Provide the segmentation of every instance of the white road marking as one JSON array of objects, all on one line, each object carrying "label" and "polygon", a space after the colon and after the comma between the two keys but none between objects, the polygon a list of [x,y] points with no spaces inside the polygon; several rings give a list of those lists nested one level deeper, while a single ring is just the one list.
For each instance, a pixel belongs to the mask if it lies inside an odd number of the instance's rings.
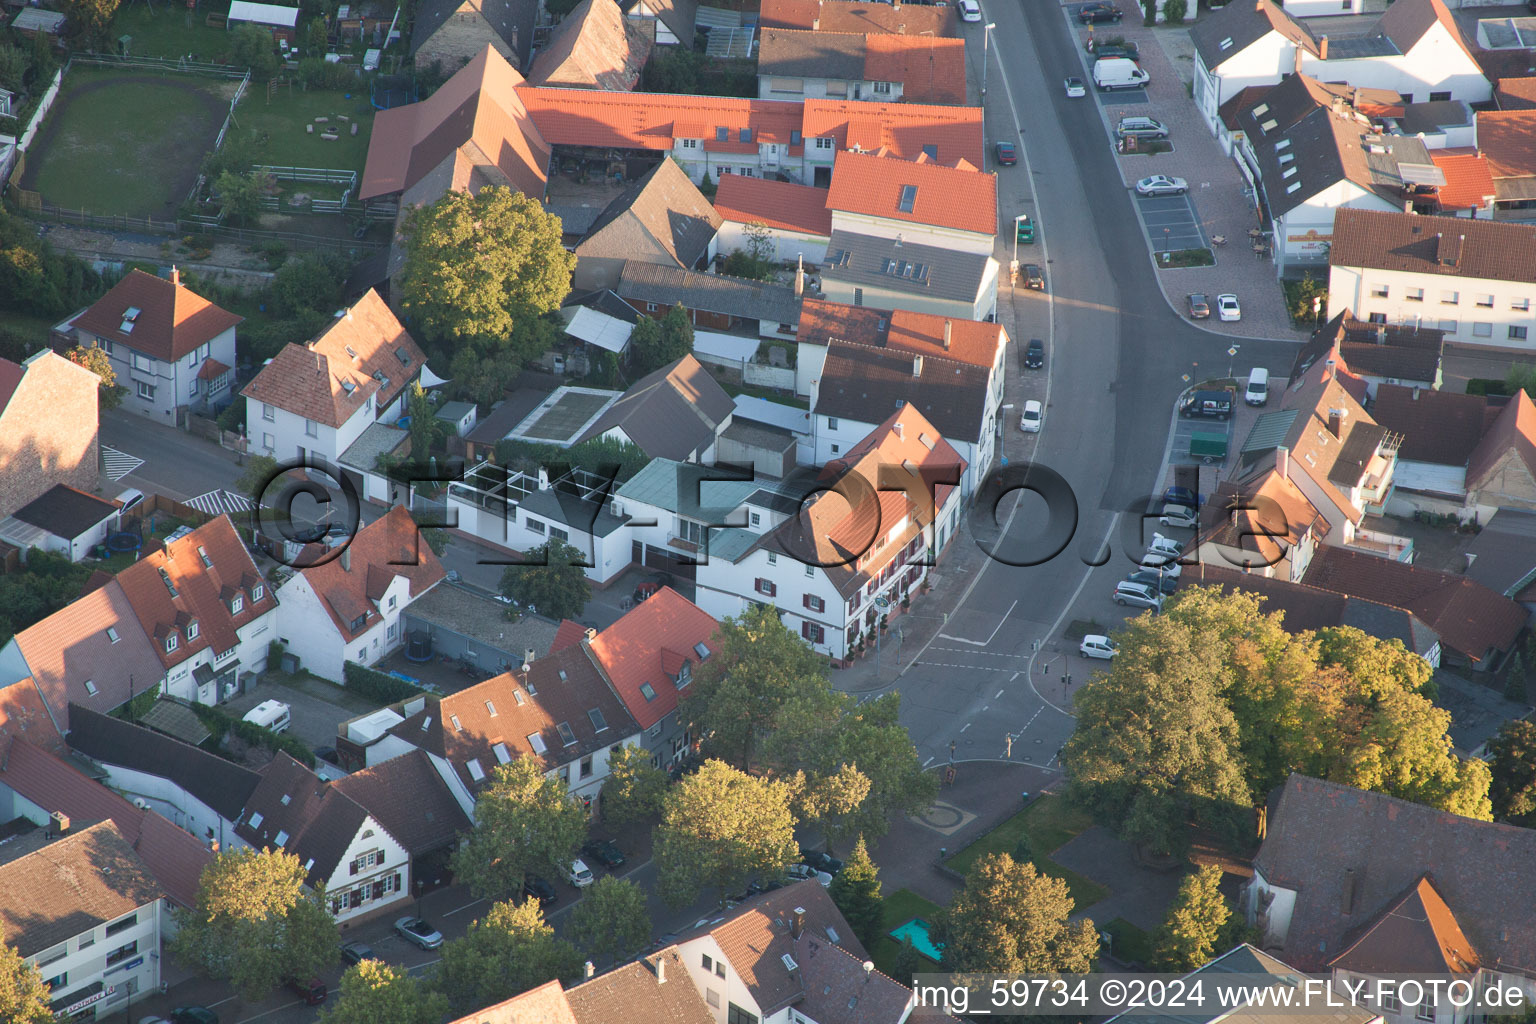
[{"label": "white road marking", "polygon": [[[1000,689],[996,694],[994,699],[1000,699],[1003,694],[1006,690]],[[1017,674],[1015,672],[1015,677]]]},{"label": "white road marking", "polygon": [[[946,634],[940,634],[943,638],[962,643],[978,646],[989,646],[1019,601],[1016,598],[992,632],[985,641],[978,641]],[[1009,517],[1011,523],[1012,515]]]},{"label": "white road marking", "polygon": [[963,733],[969,729],[973,723],[968,722],[961,728],[960,732]]}]

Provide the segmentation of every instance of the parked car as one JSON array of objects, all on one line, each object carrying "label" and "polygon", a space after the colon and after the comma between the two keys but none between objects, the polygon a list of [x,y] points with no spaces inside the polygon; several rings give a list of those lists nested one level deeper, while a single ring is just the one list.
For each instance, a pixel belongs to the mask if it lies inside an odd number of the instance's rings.
[{"label": "parked car", "polygon": [[1210,306],[1206,295],[1202,293],[1192,293],[1187,296],[1187,305],[1188,315],[1193,319],[1204,319],[1210,317]]},{"label": "parked car", "polygon": [[957,6],[962,20],[966,22],[979,22],[982,20],[979,5],[975,0],[958,0]]},{"label": "parked car", "polygon": [[1221,321],[1233,322],[1241,320],[1241,310],[1238,298],[1235,294],[1225,293],[1217,296],[1217,304],[1218,314]]},{"label": "parked car", "polygon": [[307,1006],[317,1006],[323,1004],[327,997],[328,991],[326,984],[318,978],[312,978],[306,982],[292,979],[286,983],[289,990],[300,996]]},{"label": "parked car", "polygon": [[1022,265],[1021,272],[1026,288],[1038,290],[1044,290],[1046,286],[1043,270],[1040,266],[1032,263]]},{"label": "parked car", "polygon": [[1043,418],[1043,407],[1041,402],[1037,400],[1030,400],[1025,403],[1021,417],[1020,426],[1022,431],[1036,433],[1040,431]]},{"label": "parked car", "polygon": [[1083,79],[1075,76],[1069,76],[1064,81],[1065,94],[1069,98],[1081,98],[1086,96],[1086,87]]},{"label": "parked car", "polygon": [[1102,635],[1090,634],[1084,636],[1080,644],[1079,651],[1083,657],[1103,659],[1113,659],[1118,652],[1118,647],[1109,637]]},{"label": "parked car", "polygon": [[1207,496],[1199,494],[1189,488],[1177,485],[1173,485],[1167,488],[1161,497],[1165,502],[1187,506],[1199,506],[1206,504]]},{"label": "parked car", "polygon": [[1044,345],[1040,339],[1032,339],[1028,344],[1024,356],[1024,367],[1030,369],[1038,369],[1043,367],[1044,361]]},{"label": "parked car", "polygon": [[595,880],[595,876],[591,870],[584,861],[579,858],[572,862],[565,872],[565,877],[568,883],[577,888],[584,888],[591,885]]},{"label": "parked car", "polygon": [[1123,138],[1129,137],[1155,139],[1164,139],[1168,137],[1169,130],[1162,122],[1147,116],[1136,115],[1123,117],[1117,122],[1116,129],[1117,136]]},{"label": "parked car", "polygon": [[625,857],[613,842],[606,840],[590,840],[582,845],[582,853],[596,861],[607,868],[612,869],[622,866],[625,862]]},{"label": "parked car", "polygon": [[995,144],[995,153],[997,164],[1005,166],[1011,166],[1017,164],[1018,154],[1015,146],[1012,142],[1000,141]]},{"label": "parked car", "polygon": [[1195,528],[1198,524],[1198,517],[1194,509],[1189,507],[1175,504],[1166,504],[1159,519],[1160,525],[1181,528]]},{"label": "parked car", "polygon": [[1114,602],[1119,605],[1161,610],[1163,598],[1155,587],[1150,587],[1143,584],[1122,581],[1116,585],[1113,595]]},{"label": "parked car", "polygon": [[1139,180],[1135,187],[1138,195],[1150,197],[1162,196],[1181,195],[1188,191],[1188,182],[1182,178],[1159,174],[1149,176]]},{"label": "parked car", "polygon": [[1165,555],[1149,552],[1140,559],[1141,569],[1156,574],[1160,572],[1165,579],[1171,578],[1177,581],[1182,572],[1182,567],[1176,559],[1171,559]]},{"label": "parked car", "polygon": [[1084,24],[1090,24],[1107,22],[1116,23],[1122,19],[1125,14],[1111,3],[1096,2],[1087,4],[1078,10],[1078,20]]},{"label": "parked car", "polygon": [[442,934],[424,919],[407,916],[397,919],[394,924],[394,929],[402,938],[424,950],[434,950],[441,947],[444,940]]},{"label": "parked car", "polygon": [[378,958],[374,951],[367,944],[360,942],[349,942],[341,947],[341,958],[350,965],[355,965],[365,960]]},{"label": "parked car", "polygon": [[1151,553],[1177,558],[1182,556],[1185,548],[1184,544],[1160,533],[1155,533],[1147,551]]},{"label": "parked car", "polygon": [[1134,61],[1139,59],[1139,46],[1132,42],[1122,41],[1122,43],[1091,46],[1088,51],[1096,59],[1129,59]]},{"label": "parked car", "polygon": [[802,863],[820,871],[835,875],[843,869],[843,861],[824,852],[810,850],[802,847],[800,851],[802,855]]},{"label": "parked car", "polygon": [[829,887],[832,881],[832,875],[804,864],[790,865],[786,870],[787,877],[794,881],[800,881],[815,878],[823,888]]},{"label": "parked car", "polygon": [[558,893],[555,887],[545,879],[536,875],[526,874],[523,889],[524,895],[538,900],[541,905],[547,907],[558,901]]},{"label": "parked car", "polygon": [[1156,569],[1138,569],[1125,577],[1126,581],[1148,585],[1158,590],[1166,596],[1175,592],[1179,582],[1176,576],[1165,572],[1161,574]]},{"label": "parked car", "polygon": [[1269,388],[1269,371],[1264,368],[1253,368],[1250,372],[1244,394],[1244,401],[1251,406],[1263,406],[1267,404]]},{"label": "parked car", "polygon": [[219,1018],[217,1014],[208,1008],[196,1005],[177,1007],[171,1011],[170,1018],[173,1024],[219,1024]]}]

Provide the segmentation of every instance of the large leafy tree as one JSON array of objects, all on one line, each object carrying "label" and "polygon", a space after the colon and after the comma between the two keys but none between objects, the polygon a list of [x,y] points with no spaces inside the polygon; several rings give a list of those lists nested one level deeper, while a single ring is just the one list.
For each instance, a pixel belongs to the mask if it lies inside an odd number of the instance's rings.
[{"label": "large leafy tree", "polygon": [[572,911],[569,934],[578,949],[588,956],[601,959],[621,960],[645,948],[650,932],[650,921],[644,892],[632,882],[610,875],[605,875],[589,888]]},{"label": "large leafy tree", "polygon": [[13,1024],[53,1024],[54,1017],[50,1007],[50,993],[37,967],[27,962],[14,947],[4,943],[3,926],[0,926],[0,1020]]},{"label": "large leafy tree", "polygon": [[369,958],[348,969],[341,978],[339,998],[319,1014],[316,1024],[437,1024],[450,1012],[446,996],[423,985],[404,968]]},{"label": "large leafy tree", "polygon": [[1231,917],[1231,910],[1219,888],[1222,874],[1219,866],[1207,865],[1184,878],[1166,919],[1154,939],[1158,969],[1182,973],[1199,967],[1211,959]]},{"label": "large leafy tree", "polygon": [[630,357],[639,374],[644,375],[669,364],[692,352],[694,339],[693,327],[687,309],[680,304],[672,306],[665,316],[658,320],[641,321],[630,337]]},{"label": "large leafy tree", "polygon": [[722,900],[729,888],[743,884],[751,877],[778,875],[797,858],[789,784],[750,775],[718,760],[709,760],[696,772],[684,778],[668,794],[662,823],[656,828],[654,848],[660,894],[670,905],[681,907],[693,901],[704,889],[713,889]]},{"label": "large leafy tree", "polygon": [[69,360],[96,374],[100,378],[99,393],[99,407],[103,409],[113,409],[120,405],[125,389],[116,383],[116,375],[111,365],[110,359],[104,350],[95,346],[87,347],[75,346],[65,354]]},{"label": "large leafy tree", "polygon": [[869,949],[881,935],[883,906],[877,868],[869,856],[863,837],[860,836],[845,862],[842,870],[834,876],[829,894],[862,943]]},{"label": "large leafy tree", "polygon": [[1098,949],[1098,935],[1091,920],[1068,921],[1075,908],[1065,881],[1038,874],[1033,864],[1019,864],[1006,854],[990,854],[979,859],[969,871],[963,887],[949,907],[938,916],[934,938],[944,944],[944,966],[951,971],[1011,974],[1057,972],[1090,972]]},{"label": "large leafy tree", "polygon": [[315,896],[305,890],[306,871],[297,856],[279,850],[257,851],[246,849],[222,853],[202,873],[195,909],[175,911],[179,930],[170,948],[179,959],[194,965],[211,977],[227,980],[247,1000],[256,1000],[287,978],[315,976],[334,963],[338,958],[339,938],[335,924]]},{"label": "large leafy tree", "polygon": [[453,872],[479,898],[498,899],[520,891],[527,872],[555,875],[564,869],[574,857],[587,829],[584,813],[558,781],[547,777],[531,758],[519,758],[497,768],[476,799],[475,825],[464,844],[453,854]]},{"label": "large leafy tree", "polygon": [[1529,721],[1507,721],[1488,746],[1494,757],[1491,768],[1491,799],[1493,812],[1498,819],[1526,827],[1536,826],[1536,725]]},{"label": "large leafy tree", "polygon": [[609,775],[601,791],[602,818],[611,826],[620,827],[660,816],[669,784],[668,774],[653,765],[651,754],[643,747],[627,746],[609,757]]},{"label": "large leafy tree", "polygon": [[475,194],[451,190],[434,203],[412,210],[404,224],[407,254],[402,281],[402,303],[409,314],[435,342],[501,338],[510,340],[519,326],[556,309],[568,291],[576,258],[562,246],[560,218],[547,214],[537,201],[506,187],[492,185]]},{"label": "large leafy tree", "polygon": [[446,995],[456,1013],[465,1013],[509,998],[554,978],[572,978],[581,970],[581,957],[570,943],[556,937],[552,929],[545,921],[537,900],[529,899],[520,904],[508,901],[495,904],[485,917],[472,923],[464,937],[445,944],[436,982],[437,988]]},{"label": "large leafy tree", "polygon": [[112,21],[119,6],[120,0],[61,0],[59,7],[67,15],[66,34],[72,42],[91,48],[106,41]]},{"label": "large leafy tree", "polygon": [[557,539],[551,539],[546,544],[525,551],[526,562],[510,566],[504,571],[500,584],[502,594],[525,607],[533,607],[542,615],[552,618],[579,619],[592,592],[583,568],[585,557],[577,548]]}]

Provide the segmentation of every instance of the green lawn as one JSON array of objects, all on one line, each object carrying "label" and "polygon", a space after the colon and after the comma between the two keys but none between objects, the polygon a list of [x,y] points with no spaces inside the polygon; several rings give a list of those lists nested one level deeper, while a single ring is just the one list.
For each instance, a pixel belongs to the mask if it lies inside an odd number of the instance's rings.
[{"label": "green lawn", "polygon": [[1012,854],[1021,836],[1028,835],[1036,869],[1045,874],[1066,881],[1077,909],[1081,910],[1107,897],[1109,891],[1107,887],[1061,866],[1049,858],[1050,854],[1094,824],[1088,812],[1071,806],[1063,797],[1044,796],[950,858],[946,863],[948,867],[964,875],[982,855],[997,853]]},{"label": "green lawn", "polygon": [[213,0],[212,4],[200,4],[195,11],[188,12],[184,6],[167,3],[157,4],[153,13],[144,3],[121,7],[114,19],[111,34],[113,42],[123,35],[131,36],[129,55],[176,59],[189,55],[202,62],[223,63],[228,57],[229,33],[222,29],[209,28],[206,23],[208,14],[227,14],[229,3]]},{"label": "green lawn", "polygon": [[1122,918],[1116,918],[1108,923],[1101,926],[1101,930],[1109,932],[1113,937],[1111,951],[1114,957],[1123,963],[1149,965],[1153,951],[1152,938],[1148,933]]},{"label": "green lawn", "polygon": [[[374,112],[362,82],[349,96],[343,91],[315,90],[306,92],[298,84],[277,86],[269,103],[266,86],[253,83],[236,111],[236,121],[244,134],[255,139],[254,151],[259,161],[270,165],[352,170],[361,175],[366,159]],[[342,127],[340,137],[332,141],[323,139],[321,133],[324,125],[316,124],[314,133],[307,132],[305,126],[314,123],[315,117],[329,117],[327,124]],[[360,125],[357,136],[349,134],[352,122]]]},{"label": "green lawn", "polygon": [[809,410],[808,401],[770,389],[729,381],[718,381],[724,390],[732,396],[743,395],[761,398],[779,404],[803,410]]},{"label": "green lawn", "polygon": [[[888,935],[890,930],[914,918],[920,918],[931,923],[942,908],[909,890],[902,889],[885,896],[882,905],[882,934],[870,951],[878,970],[889,976],[895,977],[895,961],[902,945]],[[909,978],[902,983],[910,983]],[[933,970],[939,970],[935,964]]]}]

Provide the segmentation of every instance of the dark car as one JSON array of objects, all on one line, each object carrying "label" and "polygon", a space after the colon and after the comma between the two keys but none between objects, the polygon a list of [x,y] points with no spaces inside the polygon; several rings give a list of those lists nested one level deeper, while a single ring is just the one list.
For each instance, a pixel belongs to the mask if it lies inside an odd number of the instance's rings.
[{"label": "dark car", "polygon": [[1202,293],[1192,293],[1187,296],[1188,315],[1192,318],[1201,319],[1210,318],[1210,306],[1206,295]]},{"label": "dark car", "polygon": [[530,874],[525,876],[525,881],[522,892],[527,896],[537,899],[542,906],[549,906],[556,902],[558,898],[557,891],[551,883],[539,876]]},{"label": "dark car", "polygon": [[329,993],[326,984],[318,978],[313,978],[307,981],[291,980],[287,983],[287,987],[302,998],[306,1005],[317,1006],[324,1003]]},{"label": "dark car", "polygon": [[1199,390],[1191,393],[1181,403],[1179,409],[1180,415],[1186,418],[1198,417],[1226,420],[1232,415],[1234,405],[1233,394],[1230,390]]},{"label": "dark car", "polygon": [[582,853],[596,861],[607,868],[612,869],[622,866],[625,862],[624,856],[615,844],[607,840],[590,840],[582,845]]},{"label": "dark car", "polygon": [[355,965],[369,959],[378,959],[377,955],[367,944],[360,942],[349,942],[341,947],[341,958],[350,965]]},{"label": "dark car", "polygon": [[1108,3],[1097,2],[1087,4],[1078,11],[1078,20],[1084,24],[1107,22],[1118,23],[1124,16],[1122,11],[1113,5]]},{"label": "dark car", "polygon": [[1031,369],[1038,369],[1043,367],[1044,361],[1044,345],[1040,339],[1032,339],[1028,344],[1024,356],[1024,367]]},{"label": "dark car", "polygon": [[1203,494],[1198,494],[1186,487],[1174,485],[1167,488],[1162,497],[1163,502],[1181,505],[1188,507],[1194,507],[1205,504],[1207,497]]},{"label": "dark car", "polygon": [[170,1018],[173,1024],[219,1024],[219,1018],[217,1014],[205,1007],[193,1005],[194,1006],[178,1007],[171,1011]]},{"label": "dark car", "polygon": [[1139,60],[1139,48],[1137,44],[1130,42],[1123,42],[1118,44],[1096,45],[1090,48],[1090,52],[1095,60],[1122,58],[1133,60]]},{"label": "dark car", "polygon": [[1022,277],[1027,288],[1039,290],[1045,290],[1045,280],[1042,268],[1035,264],[1025,264],[1021,269]]},{"label": "dark car", "polygon": [[840,859],[833,857],[826,853],[802,848],[802,863],[815,869],[833,875],[841,871],[843,867],[843,863]]},{"label": "dark car", "polygon": [[995,152],[997,163],[1004,166],[1011,166],[1017,164],[1017,149],[1012,142],[1000,141],[995,144]]},{"label": "dark car", "polygon": [[1159,590],[1165,595],[1174,593],[1178,585],[1178,579],[1168,574],[1160,574],[1156,571],[1151,569],[1140,569],[1124,577],[1126,581],[1144,584]]}]

